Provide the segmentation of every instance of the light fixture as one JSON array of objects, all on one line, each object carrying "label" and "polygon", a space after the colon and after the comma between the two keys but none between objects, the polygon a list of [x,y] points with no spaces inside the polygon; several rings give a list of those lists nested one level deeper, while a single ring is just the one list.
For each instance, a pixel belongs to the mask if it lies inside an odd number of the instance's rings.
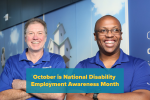
[{"label": "light fixture", "polygon": [[9,21],[8,20],[9,17],[7,13],[4,17],[5,21]]}]

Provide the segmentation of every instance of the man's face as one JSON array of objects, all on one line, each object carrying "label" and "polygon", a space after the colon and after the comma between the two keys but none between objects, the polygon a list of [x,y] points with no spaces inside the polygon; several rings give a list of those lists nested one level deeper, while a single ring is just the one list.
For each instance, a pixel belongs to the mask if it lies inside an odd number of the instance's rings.
[{"label": "man's face", "polygon": [[26,42],[28,46],[28,50],[33,51],[38,51],[43,50],[45,42],[46,42],[47,37],[45,33],[44,26],[40,23],[36,23],[38,22],[30,24],[29,25],[27,28],[26,34],[25,37],[25,42]]},{"label": "man's face", "polygon": [[[121,26],[118,20],[112,17],[108,16],[106,17],[105,17],[99,20],[96,25],[95,28],[95,30],[101,31],[101,33],[99,32],[94,33],[95,40],[96,40],[99,47],[100,51],[107,54],[111,54],[116,52],[119,51],[120,47],[120,43],[122,39],[122,32],[120,32],[121,28]],[[107,30],[111,30],[113,29],[117,29],[119,30],[119,34],[114,34],[110,31],[107,31],[109,32],[105,35],[101,34],[103,31]]]}]

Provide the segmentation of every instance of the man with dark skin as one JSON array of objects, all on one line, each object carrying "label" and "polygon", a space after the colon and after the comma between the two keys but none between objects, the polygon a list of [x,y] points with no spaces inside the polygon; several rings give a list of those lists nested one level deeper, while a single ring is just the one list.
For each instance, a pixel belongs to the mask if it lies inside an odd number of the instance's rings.
[{"label": "man with dark skin", "polygon": [[[110,15],[105,15],[107,16],[104,16],[97,21],[95,25],[95,29],[94,38],[98,45],[99,49],[99,53],[98,58],[103,64],[104,68],[115,68],[115,67],[123,65],[122,63],[117,65],[116,63],[120,57],[121,53],[122,55],[122,51],[120,48],[120,43],[122,39],[121,25],[119,21],[114,17]],[[101,93],[97,94],[97,100],[150,100],[150,85],[149,87],[146,83],[147,88],[141,88],[135,89],[135,87],[139,87],[134,85],[133,84],[134,89],[133,90],[131,86],[129,90],[130,91],[126,91],[123,93],[118,94],[106,93]],[[93,100],[93,94],[95,93],[68,93],[67,96],[67,100]],[[138,71],[141,73],[148,73],[147,76],[146,82],[144,83],[149,82],[150,76],[150,71],[145,71],[150,69],[146,63],[147,62],[142,60],[142,62],[138,61],[140,62],[140,64],[144,62],[145,63],[142,67],[142,72]],[[76,67],[77,68],[88,68],[88,67],[84,65],[88,65],[88,60],[90,63],[90,59],[94,59],[92,58],[90,58],[86,60],[79,63]],[[131,85],[132,87],[132,81],[135,80],[131,78],[131,82],[129,83],[128,87],[124,87],[124,90],[130,86]],[[124,55],[130,60],[135,59],[134,57],[129,57],[128,55]],[[126,76],[129,77],[133,77],[137,74],[134,75],[133,74],[138,72],[132,72],[134,73],[130,74],[134,76]],[[126,81],[130,80],[130,78],[125,78],[125,82]],[[129,65],[129,68],[130,66],[132,71],[132,66]],[[126,62],[130,62],[130,61],[123,61]],[[132,62],[130,63],[134,62],[135,61],[131,61]],[[138,80],[139,82],[142,80]],[[126,71],[125,67],[124,70]],[[142,74],[139,75],[142,76]],[[126,83],[123,84],[126,85]],[[136,81],[138,84],[137,80]],[[100,65],[99,67],[101,67]],[[134,67],[136,67],[135,65]],[[125,72],[124,74],[126,74]]]}]

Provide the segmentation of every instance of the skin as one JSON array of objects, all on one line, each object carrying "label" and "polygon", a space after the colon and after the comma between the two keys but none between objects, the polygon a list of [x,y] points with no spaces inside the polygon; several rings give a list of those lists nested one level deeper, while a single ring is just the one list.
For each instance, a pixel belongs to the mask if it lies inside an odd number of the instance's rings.
[{"label": "skin", "polygon": [[[28,52],[26,52],[27,59],[33,62],[34,63],[36,63],[43,55],[43,50],[45,42],[46,42],[47,36],[45,32],[44,27],[42,24],[36,22],[31,24],[27,27],[27,31],[25,37],[25,42],[27,43],[28,47]],[[42,99],[50,99],[63,100],[65,96],[65,93],[30,93],[32,94],[26,93],[26,80],[15,79],[12,83],[12,88],[14,89],[11,89],[0,92],[0,100],[25,100],[32,97],[38,97]]]},{"label": "skin", "polygon": [[[99,58],[104,64],[106,68],[111,68],[114,63],[116,62],[120,55],[120,45],[122,38],[122,32],[119,32],[121,33],[117,35],[113,35],[110,30],[106,36],[101,36],[97,33],[94,33],[94,36],[95,42],[96,40],[100,51],[100,55]],[[142,89],[141,89],[131,92],[118,94],[104,93],[99,93],[97,97],[98,99],[99,100],[150,100],[150,91]],[[121,29],[121,27],[120,23],[115,17],[111,16],[104,16],[97,21],[95,26],[95,30],[98,30],[102,28],[108,28],[106,29],[111,30],[112,28],[116,27]],[[89,94],[83,93],[68,93],[67,96],[67,100],[93,100],[93,93],[87,93]],[[104,41],[114,41],[114,43],[108,44]]]},{"label": "skin", "polygon": [[[116,61],[119,58],[120,54],[120,45],[122,38],[122,32],[119,32],[121,33],[117,35],[113,35],[110,30],[107,35],[101,36],[100,37],[99,33],[94,33],[94,36],[95,42],[96,40],[100,51],[100,55],[99,57],[100,59],[104,64],[106,68],[111,68],[112,66]],[[108,17],[103,17],[97,21],[97,22],[95,26],[95,30],[105,29],[106,27],[106,29],[111,30],[112,28],[116,28],[121,29],[121,27],[120,23],[117,19],[113,17],[107,16]],[[113,41],[115,42],[111,44],[105,43],[107,41]]]},{"label": "skin", "polygon": [[[101,51],[101,54],[104,54],[109,56],[114,54],[120,51],[120,43],[122,39],[122,33],[121,31],[119,35],[113,35],[110,30],[107,35],[101,36],[100,37],[99,33],[94,33],[94,37],[97,42],[98,46]],[[116,28],[121,29],[121,26],[119,21],[112,17],[104,17],[99,20],[97,22],[95,26],[95,30],[98,30],[107,28],[109,30],[113,29],[111,28]],[[114,45],[111,46],[107,45],[106,45],[105,41],[113,41],[115,42]]]},{"label": "skin", "polygon": [[31,62],[35,63],[41,58],[43,54],[43,50],[45,42],[46,42],[47,36],[45,33],[44,26],[42,24],[38,23],[33,23],[35,24],[31,24],[27,27],[27,31],[25,37],[25,42],[27,43],[28,47],[28,52],[26,52],[27,58],[27,59],[33,61]]},{"label": "skin", "polygon": [[47,35],[45,33],[44,26],[42,24],[38,23],[32,23],[34,24],[29,24],[29,27],[28,25],[25,37],[25,42],[26,42],[28,46],[28,50],[31,52],[38,52],[43,51],[44,45],[46,41],[47,37]]}]

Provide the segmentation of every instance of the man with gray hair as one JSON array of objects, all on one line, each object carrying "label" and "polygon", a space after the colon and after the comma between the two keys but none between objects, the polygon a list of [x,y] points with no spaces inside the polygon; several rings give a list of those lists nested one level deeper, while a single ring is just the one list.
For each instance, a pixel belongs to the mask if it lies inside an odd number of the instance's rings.
[{"label": "man with gray hair", "polygon": [[18,54],[13,56],[8,59],[6,63],[3,71],[0,77],[0,99],[3,100],[27,100],[25,99],[32,100],[50,99],[54,99],[63,100],[65,96],[65,93],[26,93],[26,68],[41,68],[45,67],[54,68],[65,68],[66,66],[64,61],[62,57],[59,55],[51,53],[45,51],[44,46],[47,39],[47,30],[46,23],[42,20],[38,18],[32,18],[34,19],[30,19],[25,25],[24,33],[25,37],[25,42],[27,43],[28,47],[29,48],[26,48],[22,54]]}]

